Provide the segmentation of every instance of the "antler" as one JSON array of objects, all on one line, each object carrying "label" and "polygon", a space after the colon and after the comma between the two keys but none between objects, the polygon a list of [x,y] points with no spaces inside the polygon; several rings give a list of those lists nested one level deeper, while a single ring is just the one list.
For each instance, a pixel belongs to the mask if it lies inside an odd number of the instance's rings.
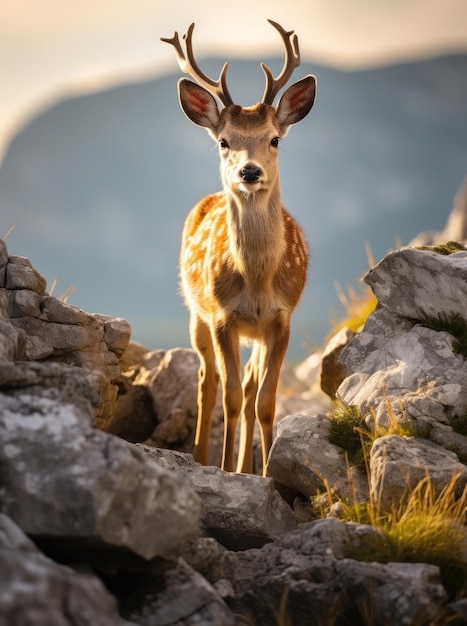
[{"label": "antler", "polygon": [[226,78],[228,67],[227,61],[223,67],[218,80],[216,81],[208,77],[199,67],[194,57],[192,42],[192,35],[195,24],[192,23],[183,37],[186,45],[186,56],[180,43],[178,32],[175,32],[173,38],[161,38],[161,40],[174,46],[180,68],[183,72],[190,75],[202,86],[203,86],[214,95],[217,96],[224,106],[228,106],[234,103],[228,90],[226,82]]},{"label": "antler", "polygon": [[294,31],[287,31],[274,21],[268,20],[271,25],[280,33],[285,49],[285,59],[283,68],[278,76],[274,78],[270,69],[263,63],[260,64],[266,76],[266,86],[262,101],[263,103],[272,105],[275,97],[281,88],[287,83],[293,72],[300,64],[300,54],[297,34],[292,37]]}]

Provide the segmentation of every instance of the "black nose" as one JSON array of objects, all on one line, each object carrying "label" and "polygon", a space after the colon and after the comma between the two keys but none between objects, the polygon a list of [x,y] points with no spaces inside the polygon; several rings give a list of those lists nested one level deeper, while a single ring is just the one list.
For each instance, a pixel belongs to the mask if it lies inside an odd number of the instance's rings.
[{"label": "black nose", "polygon": [[253,167],[247,167],[241,168],[240,173],[242,180],[248,183],[257,182],[261,174],[261,169],[255,166]]}]

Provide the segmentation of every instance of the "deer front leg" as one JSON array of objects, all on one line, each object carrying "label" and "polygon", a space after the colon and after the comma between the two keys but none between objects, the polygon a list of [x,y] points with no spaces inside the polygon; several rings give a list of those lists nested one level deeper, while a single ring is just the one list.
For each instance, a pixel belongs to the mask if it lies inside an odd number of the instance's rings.
[{"label": "deer front leg", "polygon": [[218,381],[219,377],[216,371],[215,358],[209,326],[193,313],[190,319],[190,335],[192,345],[198,355],[200,362],[198,373],[198,414],[193,454],[195,461],[207,465],[209,461],[209,445],[211,420],[212,412],[216,402]]},{"label": "deer front leg", "polygon": [[237,472],[248,473],[253,473],[253,442],[254,428],[256,417],[256,399],[258,387],[258,378],[259,358],[260,352],[258,342],[254,342],[250,358],[245,367],[245,374],[243,386],[243,395],[244,395],[242,412],[238,459],[237,464]]},{"label": "deer front leg", "polygon": [[256,410],[260,426],[262,449],[263,475],[266,475],[266,466],[269,453],[272,444],[276,394],[280,371],[287,348],[290,334],[290,326],[289,319],[284,319],[284,313],[279,313],[278,318],[269,328],[262,346],[260,360],[260,382]]},{"label": "deer front leg", "polygon": [[224,416],[224,437],[222,469],[231,472],[235,470],[235,445],[237,420],[241,410],[243,395],[240,377],[240,354],[238,333],[234,325],[222,323],[213,329],[212,333],[219,370],[222,383]]}]

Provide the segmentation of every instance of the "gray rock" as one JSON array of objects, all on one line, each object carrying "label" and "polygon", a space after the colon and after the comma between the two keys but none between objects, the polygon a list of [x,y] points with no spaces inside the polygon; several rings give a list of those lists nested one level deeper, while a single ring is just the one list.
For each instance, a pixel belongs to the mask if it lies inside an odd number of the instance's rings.
[{"label": "gray rock", "polygon": [[275,489],[272,479],[254,475],[229,473],[212,466],[204,466],[194,463],[192,456],[167,450],[138,445],[150,458],[175,472],[183,481],[194,489],[201,499],[201,526],[204,532],[215,539],[230,550],[244,550],[262,545],[280,534],[295,528],[296,524],[292,510]]},{"label": "gray rock", "polygon": [[467,361],[456,349],[457,341],[453,335],[445,330],[438,331],[428,327],[430,318],[436,320],[449,320],[454,314],[461,323],[467,318],[464,299],[458,295],[464,293],[467,276],[467,251],[444,256],[427,250],[402,249],[387,256],[367,274],[364,280],[370,284],[379,300],[376,310],[370,315],[364,328],[341,353],[340,361],[354,372],[339,387],[338,394],[347,404],[355,404],[367,417],[370,426],[388,426],[391,420],[411,425],[417,432],[439,443],[453,448],[463,461],[467,461],[467,438],[458,426],[467,413]]},{"label": "gray rock", "polygon": [[83,407],[45,396],[24,395],[0,396],[0,463],[2,467],[0,478],[0,510],[10,516],[23,530],[53,552],[79,552],[108,550],[110,546],[149,559],[159,556],[172,557],[181,553],[187,543],[198,531],[200,502],[196,494],[172,474],[150,462],[142,452],[127,442],[93,429],[83,417]]},{"label": "gray rock", "polygon": [[22,360],[33,361],[54,360],[83,368],[98,384],[100,400],[95,407],[95,426],[106,429],[114,414],[118,388],[116,384],[121,373],[119,359],[128,344],[130,336],[130,326],[126,320],[97,314],[89,314],[56,298],[50,296],[45,292],[46,282],[26,257],[9,256],[5,242],[1,239],[0,258],[0,360]]},{"label": "gray rock", "polygon": [[31,406],[35,402],[34,398],[46,398],[60,404],[71,404],[78,410],[76,414],[90,425],[93,407],[98,402],[98,393],[96,388],[80,369],[52,362],[6,362],[0,362],[0,394],[12,396],[24,396],[31,399]]},{"label": "gray rock", "polygon": [[335,400],[337,390],[344,379],[353,372],[339,361],[339,356],[345,347],[356,334],[351,329],[344,327],[337,332],[327,343],[322,353],[320,381],[321,388],[331,399]]},{"label": "gray rock", "polygon": [[276,626],[278,618],[281,623],[291,623],[295,626],[324,626],[347,623],[396,624],[428,623],[438,614],[440,604],[446,595],[440,581],[438,568],[431,565],[396,563],[365,563],[346,557],[351,547],[354,552],[358,547],[370,552],[382,540],[377,531],[369,526],[347,524],[335,519],[326,519],[308,523],[258,550],[236,553],[231,575],[235,598],[231,603],[234,610],[262,626]]},{"label": "gray rock", "polygon": [[[8,321],[0,320],[0,361],[8,361],[13,360],[18,350],[19,336],[18,330]],[[1,292],[0,294],[0,300],[1,298]]]},{"label": "gray rock", "polygon": [[17,256],[10,256],[6,266],[5,285],[6,289],[25,289],[34,291],[42,295],[45,293],[46,281],[33,267],[28,258]]},{"label": "gray rock", "polygon": [[[123,393],[118,400],[114,425],[110,429],[130,440],[137,441],[136,433],[141,432],[140,423],[156,425],[145,439],[149,445],[192,452],[197,418],[197,394],[199,361],[195,351],[188,349],[177,348],[170,350],[141,351],[137,347],[133,355],[124,353],[122,357],[127,369],[121,378],[119,383]],[[219,393],[218,403],[213,413],[211,432],[210,462],[215,465],[220,465],[222,452],[223,430],[223,412]]]},{"label": "gray rock", "polygon": [[41,314],[41,304],[42,296],[36,292],[26,289],[21,289],[17,290],[12,290],[8,292],[9,298],[9,314],[10,318],[13,318],[27,316],[38,318]]},{"label": "gray rock", "polygon": [[35,546],[7,516],[0,513],[0,626],[46,626],[116,626],[123,623],[118,614],[115,600],[109,593],[99,579],[89,574],[79,573],[65,566],[55,563],[39,552]]},{"label": "gray rock", "polygon": [[120,598],[121,613],[127,619],[142,626],[235,626],[236,622],[234,615],[214,588],[198,573],[186,564],[183,560],[179,559],[176,565],[167,564],[166,568],[139,582],[137,587],[130,587]]},{"label": "gray rock", "polygon": [[323,487],[325,481],[332,485],[341,483],[346,474],[346,465],[343,451],[329,442],[329,418],[325,415],[318,415],[312,416],[299,414],[288,416],[279,422],[277,435],[270,452],[267,468],[267,476],[271,477],[278,485],[288,487],[294,494],[301,493],[307,497],[316,495],[317,491]]},{"label": "gray rock", "polygon": [[437,318],[441,313],[450,314],[457,314],[467,323],[467,312],[463,299],[458,296],[467,283],[467,251],[451,254],[446,256],[432,251],[407,247],[388,254],[364,276],[364,280],[372,289],[380,304],[391,310],[395,316],[416,320],[432,317]]},{"label": "gray rock", "polygon": [[434,496],[438,496],[456,475],[458,475],[457,488],[459,497],[467,483],[467,467],[459,462],[457,455],[429,441],[415,438],[406,438],[393,435],[376,439],[371,449],[370,460],[371,490],[374,500],[378,502],[382,510],[390,511],[392,506],[402,502],[407,495],[409,490],[413,490],[420,482],[429,477]]}]

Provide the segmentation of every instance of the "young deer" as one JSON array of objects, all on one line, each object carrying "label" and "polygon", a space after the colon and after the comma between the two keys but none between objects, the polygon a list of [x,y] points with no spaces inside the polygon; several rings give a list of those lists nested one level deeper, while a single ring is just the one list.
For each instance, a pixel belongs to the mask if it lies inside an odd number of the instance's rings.
[{"label": "young deer", "polygon": [[[177,83],[181,108],[192,122],[206,128],[219,147],[223,191],[203,198],[192,210],[185,221],[180,258],[181,285],[190,314],[190,335],[192,344],[200,359],[198,398],[198,415],[194,455],[197,461],[207,465],[211,416],[216,400],[218,379],[216,359],[223,388],[224,436],[222,468],[227,471],[253,472],[253,434],[255,418],[259,419],[264,472],[272,440],[276,390],[280,371],[289,340],[291,314],[299,301],[306,279],[308,253],[302,230],[282,206],[278,167],[278,145],[290,126],[302,120],[310,110],[315,99],[316,79],[311,74],[289,87],[282,96],[276,109],[273,105],[274,98],[300,63],[298,38],[269,19],[280,34],[285,48],[285,64],[276,79],[267,66],[261,64],[266,77],[266,88],[261,103],[248,107],[234,104],[226,85],[227,62],[216,82],[204,74],[194,59],[192,43],[193,23],[185,34],[186,54],[182,48],[177,31],[173,38],[161,40],[174,45],[181,70],[196,79],[199,85],[183,78]],[[254,341],[250,358],[246,365],[243,386],[241,380],[240,338]],[[235,440],[237,421],[242,411],[238,461],[235,465]],[[219,110],[213,95],[225,105]]]}]

